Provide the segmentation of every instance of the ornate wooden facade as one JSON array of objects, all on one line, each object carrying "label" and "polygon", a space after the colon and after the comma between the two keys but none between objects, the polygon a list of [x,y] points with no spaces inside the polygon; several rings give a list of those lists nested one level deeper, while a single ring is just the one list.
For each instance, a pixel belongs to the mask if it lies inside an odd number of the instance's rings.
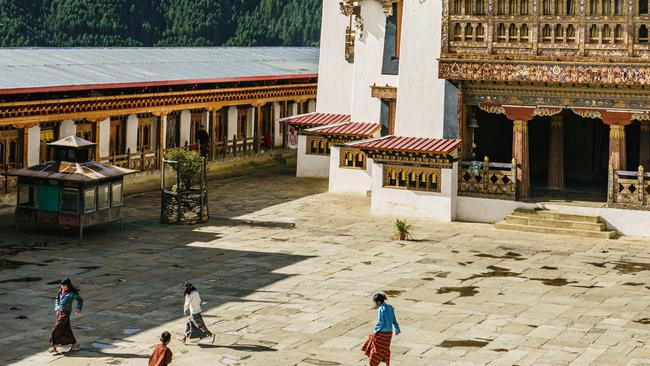
[{"label": "ornate wooden facade", "polygon": [[[459,88],[459,136],[472,142],[473,131],[466,126],[466,110],[479,108],[489,113],[504,115],[513,122],[512,139],[512,158],[516,166],[516,194],[510,198],[526,199],[530,197],[530,162],[528,122],[538,117],[550,117],[549,150],[548,187],[559,188],[564,186],[562,159],[563,155],[562,115],[576,115],[583,118],[598,120],[609,126],[609,162],[612,172],[609,182],[609,204],[631,206],[624,187],[613,180],[630,176],[626,164],[626,127],[636,121],[650,121],[650,45],[649,40],[650,14],[647,0],[443,0],[442,45],[438,76],[454,83]],[[481,184],[464,184],[460,175],[461,194],[489,194],[493,184],[482,182],[489,187],[478,193]],[[650,136],[643,137],[639,162],[647,160]],[[647,128],[641,128],[641,134],[648,134]],[[463,174],[470,182],[472,174]],[[634,202],[637,206],[643,204],[637,198]]]}]

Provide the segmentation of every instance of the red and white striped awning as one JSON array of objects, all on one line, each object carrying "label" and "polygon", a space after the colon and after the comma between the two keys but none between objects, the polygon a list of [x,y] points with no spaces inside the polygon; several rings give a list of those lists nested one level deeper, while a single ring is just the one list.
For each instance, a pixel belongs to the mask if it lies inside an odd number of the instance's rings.
[{"label": "red and white striped awning", "polygon": [[399,136],[389,135],[381,138],[348,143],[348,145],[367,150],[398,152],[429,154],[446,155],[450,154],[460,147],[461,140],[457,139],[443,139]]},{"label": "red and white striped awning", "polygon": [[329,125],[335,124],[343,122],[351,122],[351,116],[343,114],[332,114],[312,112],[310,113],[294,116],[283,118],[279,120],[280,123],[294,126],[303,127],[313,127]]},{"label": "red and white striped awning", "polygon": [[305,134],[315,135],[338,136],[365,138],[370,138],[381,129],[381,125],[377,123],[346,122],[345,123],[341,123],[319,127],[312,128],[305,130]]}]

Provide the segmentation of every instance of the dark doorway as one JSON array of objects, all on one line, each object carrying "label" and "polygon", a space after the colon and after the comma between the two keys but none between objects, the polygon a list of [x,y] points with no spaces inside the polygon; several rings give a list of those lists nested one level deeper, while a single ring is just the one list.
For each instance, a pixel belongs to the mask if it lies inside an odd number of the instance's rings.
[{"label": "dark doorway", "polygon": [[535,120],[530,124],[529,133],[530,145],[532,198],[539,200],[555,200],[605,202],[607,195],[607,183],[609,148],[609,127],[600,120],[581,117],[569,111],[562,113],[564,141],[564,189],[549,189],[547,185],[548,181],[549,140],[550,132],[550,118]]},{"label": "dark doorway", "polygon": [[473,160],[477,160],[481,161],[487,156],[491,162],[508,163],[512,162],[512,136],[513,122],[508,119],[504,115],[488,113],[475,107],[476,118],[478,122],[478,128],[474,129],[474,142],[476,146]]}]

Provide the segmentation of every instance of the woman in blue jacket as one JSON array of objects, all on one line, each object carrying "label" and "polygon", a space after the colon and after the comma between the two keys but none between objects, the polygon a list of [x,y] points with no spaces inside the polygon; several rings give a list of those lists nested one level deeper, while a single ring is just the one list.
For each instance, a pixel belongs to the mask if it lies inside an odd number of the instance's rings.
[{"label": "woman in blue jacket", "polygon": [[395,335],[399,335],[401,331],[395,315],[394,308],[390,305],[385,303],[387,297],[383,294],[377,294],[373,296],[373,301],[377,310],[377,323],[368,339],[362,348],[369,360],[369,366],[377,366],[382,362],[390,366],[390,346],[394,329]]},{"label": "woman in blue jacket", "polygon": [[79,290],[72,284],[70,279],[68,278],[60,282],[60,289],[57,295],[55,302],[56,320],[55,325],[52,331],[50,341],[52,345],[47,352],[54,353],[58,352],[57,346],[72,344],[71,351],[77,351],[80,347],[72,331],[70,321],[70,317],[72,310],[74,301],[78,302],[74,311],[78,316],[82,310],[83,300],[79,294]]}]

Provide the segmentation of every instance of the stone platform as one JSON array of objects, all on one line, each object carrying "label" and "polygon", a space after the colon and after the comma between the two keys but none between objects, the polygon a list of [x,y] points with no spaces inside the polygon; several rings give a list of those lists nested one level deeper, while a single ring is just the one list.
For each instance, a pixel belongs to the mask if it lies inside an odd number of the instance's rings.
[{"label": "stone platform", "polygon": [[[162,330],[173,332],[174,365],[293,365],[308,366],[367,365],[360,347],[376,320],[369,299],[374,292],[385,292],[396,309],[403,333],[393,339],[393,365],[649,365],[650,349],[646,344],[650,334],[650,258],[647,240],[624,237],[613,240],[538,235],[496,230],[490,225],[412,220],[415,241],[401,242],[390,239],[394,217],[371,216],[367,196],[325,194],[327,181],[295,178],[288,168],[267,166],[240,177],[220,178],[209,181],[210,222],[195,226],[160,226],[158,192],[127,196],[124,229],[109,225],[89,230],[84,243],[68,232],[14,232],[7,209],[0,212],[0,252],[2,269],[0,273],[0,365],[144,365]],[[55,356],[46,353],[48,335],[54,319],[53,306],[57,280],[68,275],[79,285],[87,303],[81,316],[71,318],[83,350]],[[184,331],[180,282],[190,279],[202,292],[205,321],[216,335],[215,345],[182,344],[174,338]]]}]

